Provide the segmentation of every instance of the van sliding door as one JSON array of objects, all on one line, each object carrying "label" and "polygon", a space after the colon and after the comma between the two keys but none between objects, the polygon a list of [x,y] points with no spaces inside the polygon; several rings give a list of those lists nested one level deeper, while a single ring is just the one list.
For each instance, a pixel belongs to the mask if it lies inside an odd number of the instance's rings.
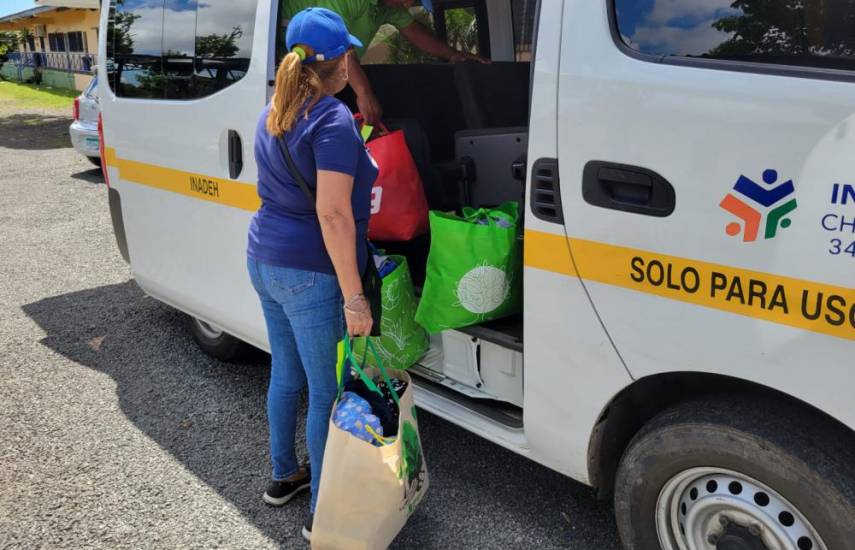
[{"label": "van sliding door", "polygon": [[144,291],[241,337],[264,337],[256,300],[246,276],[245,257],[247,226],[258,204],[253,146],[256,123],[266,101],[269,47],[268,39],[271,2],[252,0],[231,0],[227,2],[203,2],[195,0],[142,0],[111,4],[106,27],[106,62],[103,70],[102,103],[110,180],[121,196],[133,275]]}]

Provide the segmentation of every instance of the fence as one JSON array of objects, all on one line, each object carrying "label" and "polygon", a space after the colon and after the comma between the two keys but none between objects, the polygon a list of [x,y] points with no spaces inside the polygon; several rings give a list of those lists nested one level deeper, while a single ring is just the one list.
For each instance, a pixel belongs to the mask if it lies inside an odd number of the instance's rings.
[{"label": "fence", "polygon": [[16,65],[20,69],[24,68],[41,69],[51,69],[73,73],[90,74],[96,63],[96,54],[84,53],[56,52],[9,52],[7,56],[9,61]]}]

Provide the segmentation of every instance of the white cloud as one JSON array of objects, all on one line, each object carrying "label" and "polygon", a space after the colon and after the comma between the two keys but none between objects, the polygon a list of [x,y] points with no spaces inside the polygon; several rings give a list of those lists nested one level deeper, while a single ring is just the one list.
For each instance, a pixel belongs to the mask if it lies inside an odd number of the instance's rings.
[{"label": "white cloud", "polygon": [[656,27],[648,26],[639,26],[632,38],[633,42],[640,44],[643,51],[653,50],[679,55],[699,55],[707,52],[729,38],[731,34],[714,29],[711,25],[714,20],[711,20],[691,29],[684,28],[661,26]]},{"label": "white cloud", "polygon": [[167,10],[166,17],[160,7],[154,8],[142,7],[129,10],[141,17],[133,22],[131,29],[135,53],[145,55],[160,55],[161,48],[188,52],[193,52],[195,48],[195,37],[213,34],[229,34],[233,27],[240,24],[245,33],[237,42],[241,52],[237,56],[250,57],[252,45],[252,32],[246,32],[255,25],[255,4],[247,2],[230,3],[220,2],[215,4],[200,4],[199,12],[192,10]]},{"label": "white cloud", "polygon": [[725,9],[729,9],[734,0],[657,0],[651,13],[645,20],[646,24],[654,27],[664,25],[675,19],[688,17],[705,20],[710,19],[718,12]]}]

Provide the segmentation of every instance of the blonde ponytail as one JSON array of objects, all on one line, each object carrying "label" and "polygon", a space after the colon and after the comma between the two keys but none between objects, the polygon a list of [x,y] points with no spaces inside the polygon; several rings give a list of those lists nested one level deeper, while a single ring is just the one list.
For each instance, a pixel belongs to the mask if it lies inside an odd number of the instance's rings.
[{"label": "blonde ponytail", "polygon": [[306,56],[314,56],[313,51],[308,46],[302,45],[292,49],[282,60],[277,70],[274,91],[271,101],[271,105],[266,122],[267,131],[272,135],[278,137],[291,129],[304,106],[305,110],[304,116],[308,116],[310,110],[324,94],[324,81],[331,76],[342,59],[309,63],[303,61]]}]

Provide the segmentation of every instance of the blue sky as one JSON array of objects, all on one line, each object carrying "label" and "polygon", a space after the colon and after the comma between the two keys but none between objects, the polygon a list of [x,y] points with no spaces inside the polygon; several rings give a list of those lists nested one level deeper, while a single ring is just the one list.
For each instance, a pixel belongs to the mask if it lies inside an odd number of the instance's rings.
[{"label": "blue sky", "polygon": [[0,17],[1,17],[15,13],[28,9],[36,7],[33,0],[0,0]]},{"label": "blue sky", "polygon": [[685,55],[702,55],[731,36],[716,30],[712,26],[714,22],[723,17],[740,13],[740,11],[731,7],[734,0],[617,0],[618,27],[625,40],[635,48],[646,53]]}]

